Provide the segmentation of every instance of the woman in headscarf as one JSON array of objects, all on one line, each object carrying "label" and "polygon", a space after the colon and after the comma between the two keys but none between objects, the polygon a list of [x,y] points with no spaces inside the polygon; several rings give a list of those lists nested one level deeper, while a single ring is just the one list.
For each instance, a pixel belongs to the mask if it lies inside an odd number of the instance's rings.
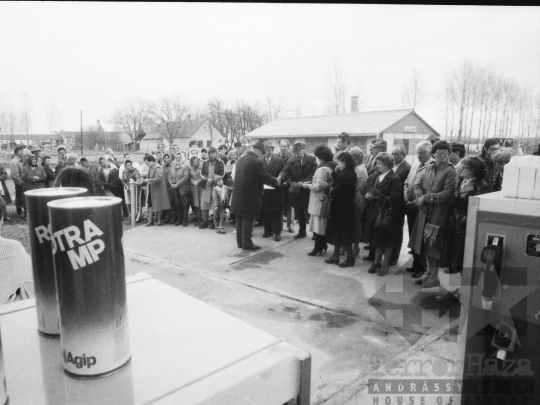
[{"label": "woman in headscarf", "polygon": [[202,163],[201,173],[201,177],[205,182],[205,183],[201,197],[201,207],[204,223],[198,228],[202,229],[206,228],[215,229],[215,225],[213,219],[209,217],[209,211],[213,210],[214,204],[212,194],[212,190],[215,186],[214,177],[216,175],[224,176],[225,166],[222,160],[218,158],[217,148],[211,147],[208,150],[208,159]]},{"label": "woman in headscarf", "polygon": [[38,165],[38,161],[37,157],[33,154],[27,156],[28,157],[22,173],[21,178],[24,183],[24,187],[23,190],[26,191],[36,189],[44,188],[47,180],[47,176],[42,166]]},{"label": "woman in headscarf", "polygon": [[[330,197],[330,206],[328,214],[328,219],[325,236],[327,242],[334,245],[334,251],[332,256],[324,262],[331,264],[337,264],[341,267],[345,267],[354,266],[355,260],[352,250],[353,243],[355,242],[355,225],[354,221],[355,213],[355,204],[354,206],[357,177],[354,169],[356,165],[356,161],[349,152],[342,152],[338,158],[338,166],[332,175],[334,182],[331,186],[327,186],[326,191]],[[347,254],[346,259],[339,263],[339,254],[342,246]]]},{"label": "woman in headscarf", "polygon": [[366,203],[365,198],[365,192],[366,194],[365,186],[367,182],[368,176],[366,168],[363,162],[364,154],[362,150],[358,147],[353,147],[349,151],[356,161],[355,171],[357,175],[355,206],[355,240],[353,252],[356,257],[359,258],[359,243],[361,240],[361,216]]},{"label": "woman in headscarf", "polygon": [[334,181],[331,175],[338,163],[333,161],[333,156],[331,151],[327,146],[319,145],[314,152],[318,166],[311,183],[303,183],[303,187],[310,190],[308,212],[311,216],[309,226],[309,231],[313,232],[315,238],[315,242],[313,250],[307,254],[310,256],[315,256],[327,250],[327,244],[325,238],[326,229],[328,217],[327,211],[328,205],[328,197],[324,192],[328,186],[332,185]]},{"label": "woman in headscarf", "polygon": [[157,226],[161,226],[162,224],[163,211],[171,208],[166,183],[163,177],[163,168],[158,164],[153,156],[147,156],[145,159],[149,168],[148,173],[148,178],[141,181],[148,185],[148,210],[149,218],[148,223],[144,226],[150,226],[154,225],[153,216],[154,211],[158,215]]}]

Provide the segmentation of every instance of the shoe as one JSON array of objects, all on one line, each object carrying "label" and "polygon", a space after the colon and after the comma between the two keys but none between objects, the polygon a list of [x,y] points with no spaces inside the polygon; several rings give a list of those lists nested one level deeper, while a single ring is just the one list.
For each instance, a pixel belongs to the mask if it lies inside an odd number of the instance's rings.
[{"label": "shoe", "polygon": [[330,264],[339,264],[339,257],[337,257],[331,256],[331,257],[325,260],[324,262]]},{"label": "shoe", "polygon": [[259,222],[255,224],[254,227],[262,227],[263,225],[263,223],[261,222]]},{"label": "shoe", "polygon": [[428,279],[429,280],[422,281],[421,285],[423,289],[424,288],[430,288],[439,287],[440,285],[440,281],[438,280],[433,281]]},{"label": "shoe", "polygon": [[380,265],[376,265],[375,263],[368,269],[368,273],[373,274],[375,274],[378,270],[379,268],[380,270]]},{"label": "shoe", "polygon": [[323,248],[319,249],[314,248],[314,249],[306,255],[311,256],[317,256],[315,255],[320,254],[322,257],[322,252],[324,251],[326,253],[327,248]]},{"label": "shoe", "polygon": [[375,259],[368,256],[364,257],[361,259],[364,261],[368,261],[373,262],[374,260]]},{"label": "shoe", "polygon": [[184,226],[182,227],[188,227],[188,223],[187,220],[185,220],[182,225]]},{"label": "shoe", "polygon": [[219,232],[221,234],[225,234],[226,233],[224,229],[222,227]]},{"label": "shoe", "polygon": [[281,236],[278,234],[277,233],[274,237],[275,241],[278,242],[281,240]]},{"label": "shoe", "polygon": [[421,282],[427,281],[429,279],[429,275],[427,275],[421,279],[416,280],[415,283],[415,284],[420,285],[423,283]]},{"label": "shoe", "polygon": [[390,265],[392,266],[397,264],[398,262],[397,258],[396,260],[393,260],[389,262],[389,266]]},{"label": "shoe", "polygon": [[214,230],[212,229],[216,229],[216,227],[214,223],[215,222],[209,222],[208,224],[208,228]]},{"label": "shoe", "polygon": [[294,229],[293,229],[292,225],[288,225],[287,228],[289,233],[294,233]]},{"label": "shoe", "polygon": [[273,233],[264,233],[262,236],[262,238],[268,238],[273,236]]},{"label": "shoe", "polygon": [[153,226],[155,224],[153,222],[149,222],[145,224],[145,227]]},{"label": "shoe", "polygon": [[355,262],[355,256],[353,255],[347,255],[346,259],[342,261],[342,262],[338,264],[338,267],[344,268],[346,267],[350,267],[354,266]]},{"label": "shoe", "polygon": [[249,246],[245,246],[244,245],[243,250],[257,250],[261,248],[261,247],[256,245],[253,245]]},{"label": "shoe", "polygon": [[411,277],[417,279],[415,278],[419,278],[423,276],[424,274],[425,276],[425,272],[420,270],[421,271],[415,271],[411,276]]},{"label": "shoe", "polygon": [[384,276],[388,273],[389,269],[389,266],[382,266],[378,268],[377,275],[380,276]]},{"label": "shoe", "polygon": [[413,273],[417,271],[414,267],[408,267],[410,268],[406,268],[406,272],[413,272]]},{"label": "shoe", "polygon": [[307,236],[306,233],[303,233],[299,232],[298,234],[294,236],[294,239],[298,239],[303,238]]},{"label": "shoe", "polygon": [[359,252],[360,254],[360,248],[354,248],[353,251],[353,253],[357,259],[360,259]]},{"label": "shoe", "polygon": [[201,223],[199,223],[199,229],[203,229],[208,228],[208,223],[204,221],[201,221]]}]

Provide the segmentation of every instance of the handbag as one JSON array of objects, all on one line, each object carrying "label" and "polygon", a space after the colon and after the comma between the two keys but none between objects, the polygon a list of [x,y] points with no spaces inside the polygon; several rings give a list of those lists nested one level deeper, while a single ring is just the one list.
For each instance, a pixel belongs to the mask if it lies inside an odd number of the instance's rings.
[{"label": "handbag", "polygon": [[[383,231],[387,231],[391,230],[392,224],[392,208],[391,203],[388,197],[383,203],[375,220],[374,226],[376,230]],[[390,206],[385,209],[386,201],[388,201]]]},{"label": "handbag", "polygon": [[319,216],[322,217],[327,217],[328,213],[328,205],[329,199],[325,194],[321,194],[321,195],[319,198],[320,205]]},{"label": "handbag", "polygon": [[[423,241],[425,245],[430,247],[431,248],[435,248],[437,243],[437,237],[439,233],[440,227],[441,226],[430,223],[426,223],[424,229],[423,237]],[[438,197],[437,201],[440,208],[440,203]]]},{"label": "handbag", "polygon": [[330,190],[327,200],[326,208],[327,212],[327,217],[330,218],[331,218],[332,207],[333,201],[333,192],[334,188],[332,187]]}]

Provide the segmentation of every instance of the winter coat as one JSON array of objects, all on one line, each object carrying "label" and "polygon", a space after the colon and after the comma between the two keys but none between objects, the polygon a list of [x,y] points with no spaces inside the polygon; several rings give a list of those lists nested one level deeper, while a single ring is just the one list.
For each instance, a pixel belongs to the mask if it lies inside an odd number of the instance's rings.
[{"label": "winter coat", "polygon": [[295,208],[307,209],[309,205],[309,199],[310,191],[301,187],[292,185],[292,183],[302,182],[311,182],[317,168],[317,165],[315,157],[310,155],[304,154],[304,157],[302,161],[297,157],[290,158],[284,167],[279,176],[283,181],[287,181],[291,183],[291,186],[289,192],[291,206]]},{"label": "winter coat", "polygon": [[[361,224],[362,234],[362,240],[371,246],[384,248],[394,246],[399,236],[399,232],[404,232],[400,228],[398,219],[399,215],[399,207],[403,199],[402,182],[392,169],[386,175],[379,183],[380,172],[378,170],[372,173],[368,178],[366,186],[366,193],[372,190],[376,190],[380,193],[378,199],[366,200],[366,206],[363,212]],[[391,224],[388,230],[375,229],[375,223],[378,215],[384,207],[386,209],[391,207],[392,211],[391,220]]]},{"label": "winter coat", "polygon": [[[283,205],[283,190],[281,186],[279,186],[274,189],[263,189],[263,200],[262,204],[261,211],[268,212],[273,212],[282,211]],[[263,164],[264,169],[271,175],[277,178],[282,170],[284,166],[283,162],[279,157],[272,156],[269,165],[266,157],[262,157],[261,160]]]},{"label": "winter coat", "polygon": [[10,165],[10,175],[15,185],[21,186],[23,185],[23,181],[21,177],[23,173],[23,167],[21,159],[17,156],[16,156],[11,160]]},{"label": "winter coat", "polygon": [[449,232],[448,241],[444,249],[446,256],[446,260],[450,268],[461,270],[463,266],[465,239],[465,234],[467,222],[467,215],[469,199],[471,196],[475,196],[487,193],[488,189],[487,182],[474,180],[462,187],[465,179],[461,178],[457,187],[454,199],[453,213],[451,215],[449,223]]},{"label": "winter coat", "polygon": [[355,240],[355,194],[357,177],[353,166],[352,168],[346,168],[337,173],[332,174],[334,181],[333,185],[327,187],[325,192],[329,194],[331,200],[325,236],[327,242],[333,245],[345,246],[353,244]]},{"label": "winter coat", "polygon": [[[290,205],[290,192],[289,194],[290,186],[290,181],[283,181],[283,179],[282,178],[281,188],[282,186],[283,194],[283,198],[284,206]],[[281,152],[275,155],[276,157],[281,158],[285,167],[288,163],[289,159],[293,157],[293,155],[290,151],[285,154],[281,154]]]},{"label": "winter coat", "polygon": [[7,180],[7,176],[8,174],[6,169],[1,166],[0,167],[0,195],[4,200],[7,206],[8,205],[12,203],[12,200],[6,183],[4,182]]},{"label": "winter coat", "polygon": [[43,166],[45,172],[47,177],[46,183],[46,187],[48,188],[53,187],[55,181],[56,175],[54,171],[49,167],[47,167]]},{"label": "winter coat", "polygon": [[[413,186],[414,191],[417,199],[424,197],[422,206],[419,209],[417,217],[411,235],[408,247],[412,249],[419,254],[423,254],[436,259],[442,259],[442,249],[447,239],[449,219],[452,207],[452,201],[456,189],[457,181],[457,174],[453,165],[448,162],[441,163],[438,170],[434,160],[418,175]],[[425,252],[422,251],[424,229],[426,224],[432,224],[440,227],[438,233],[434,247],[425,246]]]},{"label": "winter coat", "polygon": [[357,180],[355,194],[355,230],[356,236],[355,243],[359,243],[361,241],[362,233],[362,228],[361,224],[362,214],[366,205],[365,195],[366,191],[366,187],[368,176],[367,171],[364,164],[355,166],[355,171],[357,175]]},{"label": "winter coat", "polygon": [[176,188],[181,195],[183,195],[191,193],[190,181],[190,168],[189,164],[185,163],[180,164],[176,162],[172,162],[169,174],[168,180],[170,185],[176,185],[175,189]]},{"label": "winter coat", "polygon": [[[47,180],[47,176],[42,166],[38,165],[34,167],[26,164],[23,168],[21,179],[24,183],[23,191],[25,191],[44,188]],[[36,176],[40,178],[37,180],[33,179]]]},{"label": "winter coat", "polygon": [[263,164],[257,156],[255,152],[248,150],[238,160],[235,167],[234,184],[230,212],[236,215],[244,217],[253,218],[259,217],[262,205],[263,189],[263,185],[267,184],[277,188],[277,179],[270,175],[264,168]]},{"label": "winter coat", "polygon": [[315,216],[324,217],[328,217],[326,208],[321,212],[323,206],[327,207],[328,201],[328,197],[325,193],[326,188],[332,185],[334,181],[332,175],[337,165],[335,162],[322,162],[319,166],[314,175],[312,181],[312,187],[310,190],[310,196],[308,208],[308,213]]},{"label": "winter coat", "polygon": [[193,204],[195,207],[200,208],[202,191],[202,187],[203,181],[201,175],[200,165],[196,168],[190,166],[190,179],[189,181],[190,185]]},{"label": "winter coat", "polygon": [[159,164],[155,163],[149,167],[147,181],[148,186],[149,184],[149,192],[151,200],[152,206],[154,212],[160,212],[171,208],[167,187],[166,181],[163,177],[163,169]]},{"label": "winter coat", "polygon": [[222,208],[225,208],[228,204],[228,187],[224,185],[222,187],[216,186],[214,187],[212,191],[213,197],[214,210],[218,210]]}]

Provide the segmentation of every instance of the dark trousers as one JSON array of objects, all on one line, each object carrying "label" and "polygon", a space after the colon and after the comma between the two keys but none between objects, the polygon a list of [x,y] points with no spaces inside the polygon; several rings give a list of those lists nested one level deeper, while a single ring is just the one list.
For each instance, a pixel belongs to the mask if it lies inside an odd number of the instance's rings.
[{"label": "dark trousers", "polygon": [[15,185],[15,200],[16,210],[18,215],[22,214],[22,211],[25,206],[24,201],[24,194],[23,185]]},{"label": "dark trousers", "polygon": [[[426,271],[425,265],[418,251],[418,253],[411,249],[412,251],[413,261],[412,268],[416,271]],[[414,224],[416,220],[418,212],[416,209],[412,210],[408,208],[406,213],[408,224],[409,238],[411,234],[414,227]]]},{"label": "dark trousers", "polygon": [[306,234],[306,219],[307,209],[305,208],[294,207],[295,215],[296,219],[298,220],[299,228],[299,234]]},{"label": "dark trousers", "polygon": [[265,211],[261,211],[261,219],[263,223],[264,227],[264,233],[269,234],[273,233],[277,235],[281,234],[283,224],[282,215],[282,211],[275,211],[271,212]]},{"label": "dark trousers", "polygon": [[240,248],[250,246],[254,245],[252,241],[253,223],[255,218],[236,215],[236,230],[237,246]]},{"label": "dark trousers", "polygon": [[[393,248],[392,253],[390,257],[390,262],[392,262],[396,261],[399,257],[402,246],[403,240],[403,231],[405,219],[405,213],[400,213],[398,219],[397,227],[398,235],[397,233],[395,244]],[[409,230],[409,235],[411,231],[412,230]]]}]

